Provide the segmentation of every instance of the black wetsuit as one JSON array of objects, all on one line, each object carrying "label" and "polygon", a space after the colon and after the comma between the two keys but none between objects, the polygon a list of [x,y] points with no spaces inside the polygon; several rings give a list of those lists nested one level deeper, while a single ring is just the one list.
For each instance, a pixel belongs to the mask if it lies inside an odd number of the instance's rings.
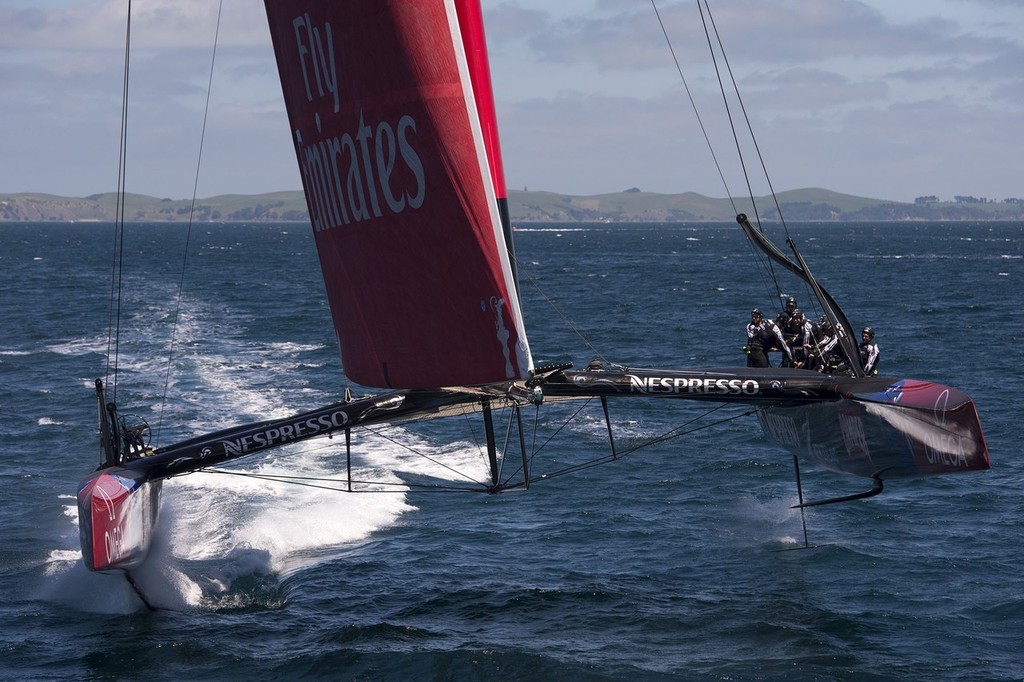
[{"label": "black wetsuit", "polygon": [[770,322],[762,318],[759,324],[752,322],[747,325],[747,347],[748,351],[747,366],[752,367],[762,368],[771,366],[767,353],[769,349],[780,348],[792,363],[792,355],[779,328],[774,322]]},{"label": "black wetsuit", "polygon": [[806,364],[806,360],[807,352],[806,347],[812,345],[814,336],[815,327],[814,323],[804,317],[791,319],[785,333],[786,341],[791,350],[792,360],[794,364],[798,362],[802,365]]},{"label": "black wetsuit", "polygon": [[831,326],[823,323],[816,326],[812,334],[812,347],[807,355],[807,368],[826,373],[832,373],[835,363],[835,349],[840,338],[832,332]]},{"label": "black wetsuit", "polygon": [[860,350],[861,362],[866,375],[870,376],[878,374],[878,364],[880,357],[880,351],[877,343],[873,339],[865,343],[861,343]]}]

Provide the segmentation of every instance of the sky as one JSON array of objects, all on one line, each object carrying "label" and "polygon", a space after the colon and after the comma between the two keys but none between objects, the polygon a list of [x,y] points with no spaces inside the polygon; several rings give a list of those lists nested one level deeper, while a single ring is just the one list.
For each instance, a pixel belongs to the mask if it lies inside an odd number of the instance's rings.
[{"label": "sky", "polygon": [[[746,195],[748,179],[754,193],[816,187],[865,197],[904,201],[931,194],[948,201],[961,194],[998,200],[1024,196],[1024,0],[711,0],[712,14],[743,103],[729,100],[740,134],[741,167],[695,0],[482,0],[508,188],[590,195],[635,188],[662,193],[698,192],[709,196]],[[300,189],[300,181],[261,0],[224,0],[215,60],[213,56],[218,4],[212,0],[133,0],[131,71],[126,166],[126,191],[176,199]],[[0,193],[33,192],[77,197],[117,188],[126,11],[125,0],[0,0]],[[700,117],[699,123],[672,57],[674,52]],[[749,117],[756,149],[745,132],[742,111]],[[209,117],[203,117],[210,82]],[[663,19],[671,50],[657,19]]]}]

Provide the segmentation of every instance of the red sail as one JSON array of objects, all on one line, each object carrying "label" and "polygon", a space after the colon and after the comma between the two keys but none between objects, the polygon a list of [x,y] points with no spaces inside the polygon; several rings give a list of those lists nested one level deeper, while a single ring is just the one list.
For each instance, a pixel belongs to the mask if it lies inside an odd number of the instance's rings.
[{"label": "red sail", "polygon": [[532,364],[509,259],[504,245],[494,186],[457,13],[452,0],[362,0],[358,2],[317,2],[293,0],[265,0],[300,171],[346,374],[351,380],[367,386],[413,388],[484,384],[528,377]]},{"label": "red sail", "polygon": [[498,199],[505,199],[507,194],[503,170],[497,126],[497,119],[493,97],[482,16],[479,0],[455,0],[463,41],[465,46],[476,103],[485,143],[490,170],[496,194]]}]

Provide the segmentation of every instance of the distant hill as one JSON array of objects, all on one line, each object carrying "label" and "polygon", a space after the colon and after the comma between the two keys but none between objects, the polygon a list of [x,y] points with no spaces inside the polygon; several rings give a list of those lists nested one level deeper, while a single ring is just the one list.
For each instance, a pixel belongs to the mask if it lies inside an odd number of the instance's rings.
[{"label": "distant hill", "polygon": [[[696,193],[668,194],[645,192],[635,189],[585,197],[541,191],[509,191],[510,214],[514,223],[549,222],[663,222],[732,221],[737,211],[754,214],[749,200],[738,201],[735,211],[729,199],[707,197]],[[954,202],[902,203],[853,196],[816,188],[779,192],[778,200],[786,219],[792,221],[1023,220],[1024,208],[1020,203],[999,202]],[[252,195],[222,195],[196,200],[193,219],[203,222],[252,222],[309,221],[303,194],[299,190]],[[0,194],[0,221],[52,221],[69,222],[112,221],[115,215],[116,195],[111,193],[78,198],[32,193]],[[125,217],[128,221],[151,222],[187,220],[192,209],[192,200],[159,198],[129,193],[124,200]],[[778,213],[772,200],[761,197],[756,199],[762,220],[778,220]]]},{"label": "distant hill", "polygon": [[[729,199],[707,197],[696,193],[672,194],[651,193],[634,189],[621,192],[589,196],[574,196],[541,191],[535,192],[509,191],[510,212],[513,222],[652,222],[733,221],[737,212],[755,215],[749,199],[738,200],[735,209]],[[791,221],[874,221],[937,220],[1011,220],[1024,218],[1024,206],[1018,203],[977,202],[973,203],[955,202],[903,203],[853,196],[817,188],[780,192],[777,196],[784,217]],[[771,197],[759,197],[755,199],[762,220],[778,220],[779,214]]]},{"label": "distant hill", "polygon": [[[0,221],[61,221],[65,222],[114,221],[117,206],[117,196],[113,193],[99,194],[81,198],[66,197],[44,194],[23,193],[19,194],[0,194]],[[223,195],[197,200],[194,211],[194,219],[201,222],[288,221],[309,221],[303,193],[297,190],[254,195]],[[124,198],[124,213],[126,220],[141,222],[183,221],[188,220],[192,205],[192,200],[161,198],[128,193]]]}]

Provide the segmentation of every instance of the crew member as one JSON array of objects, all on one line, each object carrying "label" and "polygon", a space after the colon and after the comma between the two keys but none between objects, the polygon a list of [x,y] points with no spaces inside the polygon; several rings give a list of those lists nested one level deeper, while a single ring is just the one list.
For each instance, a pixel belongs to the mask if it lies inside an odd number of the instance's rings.
[{"label": "crew member", "polygon": [[813,369],[819,372],[830,374],[835,373],[839,363],[835,355],[835,348],[838,344],[839,338],[826,316],[822,316],[812,331],[811,343],[806,354],[806,364],[808,369]]},{"label": "crew member", "polygon": [[797,307],[797,304],[793,296],[788,297],[784,309],[776,316],[776,322],[780,327],[781,329],[785,329],[791,320]]},{"label": "crew member", "polygon": [[878,345],[875,341],[875,333],[872,327],[865,327],[862,332],[860,350],[861,362],[866,375],[873,376],[878,374],[878,364],[880,356],[880,350]]},{"label": "crew member", "polygon": [[790,363],[792,363],[792,355],[780,329],[775,323],[765,320],[760,309],[754,308],[751,314],[751,321],[747,326],[747,367],[767,368],[771,366],[767,353],[769,349],[779,348],[784,352]]},{"label": "crew member", "polygon": [[785,337],[787,344],[790,348],[794,367],[806,366],[807,354],[813,346],[815,326],[813,321],[807,320],[800,309],[794,309],[790,320],[786,328]]}]

